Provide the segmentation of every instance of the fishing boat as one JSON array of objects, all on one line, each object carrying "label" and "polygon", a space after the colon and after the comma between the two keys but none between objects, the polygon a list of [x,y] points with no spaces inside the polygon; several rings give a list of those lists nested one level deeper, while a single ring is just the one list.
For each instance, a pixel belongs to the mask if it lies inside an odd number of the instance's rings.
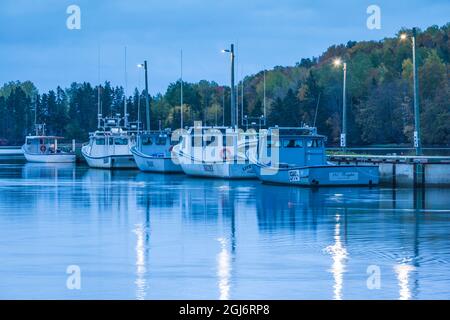
[{"label": "fishing boat", "polygon": [[50,136],[45,134],[45,124],[36,124],[36,131],[35,135],[26,136],[24,145],[22,147],[23,154],[28,162],[51,163],[67,163],[76,161],[75,148],[74,143],[72,143],[72,150],[67,150],[58,146],[58,141],[64,139],[63,137],[55,136]]},{"label": "fishing boat", "polygon": [[326,137],[318,134],[315,127],[302,126],[304,127],[274,127],[267,129],[264,133],[260,133],[258,147],[255,153],[249,157],[253,163],[253,167],[259,179],[264,182],[292,185],[309,186],[358,186],[371,186],[379,183],[379,173],[378,166],[368,165],[338,165],[327,162],[325,151]]},{"label": "fishing boat", "polygon": [[[114,117],[99,118],[99,128],[94,132],[90,133],[89,143],[85,144],[81,150],[82,154],[90,167],[97,168],[112,169],[116,168],[129,169],[137,168],[137,167],[130,149],[135,143],[135,133],[126,122],[126,118],[121,118],[119,113]],[[124,125],[122,127],[122,121],[124,121]]]},{"label": "fishing boat", "polygon": [[170,129],[166,129],[167,130],[152,131],[141,133],[137,137],[135,146],[131,147],[131,152],[138,167],[141,171],[148,172],[175,173],[183,172],[182,168],[172,156],[172,150],[175,144],[172,140],[172,133]]},{"label": "fishing boat", "polygon": [[252,166],[246,155],[247,151],[252,143],[256,145],[256,132],[245,132],[229,127],[223,126],[219,127],[209,126],[195,126],[188,129],[186,133],[181,136],[181,141],[173,149],[182,169],[187,175],[231,179],[242,179],[257,178]]}]

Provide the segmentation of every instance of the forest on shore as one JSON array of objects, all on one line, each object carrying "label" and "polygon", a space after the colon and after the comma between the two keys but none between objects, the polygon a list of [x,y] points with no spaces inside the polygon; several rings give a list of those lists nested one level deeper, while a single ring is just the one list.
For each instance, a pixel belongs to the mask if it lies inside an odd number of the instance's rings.
[{"label": "forest on shore", "polygon": [[[414,129],[412,63],[411,41],[401,41],[399,35],[405,32],[411,34],[411,30],[403,29],[395,36],[378,41],[350,41],[345,44],[331,46],[318,57],[300,59],[295,66],[278,66],[243,78],[243,93],[239,82],[237,88],[240,114],[243,102],[244,114],[256,118],[263,114],[264,78],[265,74],[267,124],[283,126],[313,125],[315,116],[319,133],[326,135],[330,145],[338,145],[342,119],[342,68],[336,68],[332,62],[337,56],[347,63],[347,106],[348,110],[347,131],[347,142],[349,146],[361,146],[387,144],[411,144]],[[36,107],[38,123],[47,123],[47,134],[53,134],[80,141],[87,141],[89,132],[95,131],[97,124],[97,97],[98,87],[87,82],[73,83],[67,88],[58,87],[47,92],[40,92],[31,81],[13,81],[0,86],[0,144],[19,145],[23,143],[25,135],[33,132]],[[442,146],[450,144],[450,22],[441,27],[435,26],[419,31],[417,37],[417,53],[422,141],[425,146]],[[229,124],[230,112],[230,87],[220,85],[213,81],[202,80],[197,83],[183,82],[184,104],[184,125],[188,126],[199,120],[208,125]],[[135,89],[132,95],[125,96],[123,87],[106,82],[100,87],[102,111],[105,116],[123,112],[123,107],[126,102],[131,121],[136,120],[140,109],[140,119],[145,120],[145,103],[144,92]],[[170,84],[165,92],[150,97],[152,129],[163,127],[178,128],[180,124],[180,79]]]}]

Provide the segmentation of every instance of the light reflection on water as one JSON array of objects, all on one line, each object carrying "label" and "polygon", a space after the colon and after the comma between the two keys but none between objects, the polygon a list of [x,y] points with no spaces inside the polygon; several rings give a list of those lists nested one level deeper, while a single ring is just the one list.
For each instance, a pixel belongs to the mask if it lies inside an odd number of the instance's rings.
[{"label": "light reflection on water", "polygon": [[[222,299],[284,298],[289,299],[450,299],[450,236],[450,189],[430,189],[423,192],[404,189],[334,188],[309,189],[263,185],[256,181],[229,181],[191,178],[181,175],[146,174],[135,171],[106,171],[66,165],[17,164],[0,166],[0,298],[80,298],[157,299],[161,298]],[[66,289],[66,266],[79,264],[82,274],[82,290]],[[381,271],[381,287],[378,291],[366,288],[368,265],[378,265]]]}]

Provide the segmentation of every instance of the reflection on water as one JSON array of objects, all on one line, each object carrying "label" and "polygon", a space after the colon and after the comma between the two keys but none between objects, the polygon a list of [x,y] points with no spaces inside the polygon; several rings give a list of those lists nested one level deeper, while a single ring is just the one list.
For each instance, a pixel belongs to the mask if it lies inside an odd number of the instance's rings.
[{"label": "reflection on water", "polygon": [[[264,185],[256,181],[229,181],[191,178],[183,175],[148,174],[135,171],[115,171],[90,169],[74,165],[2,164],[0,168],[0,267],[0,298],[104,298],[153,299],[168,298],[205,299],[300,298],[325,299],[450,299],[450,239],[447,234],[450,227],[450,189],[429,189],[424,192],[405,189],[359,188],[296,188]],[[68,290],[65,286],[67,265],[79,265],[82,271],[82,291]],[[368,265],[377,265],[381,271],[381,290],[371,290],[366,287]]]},{"label": "reflection on water", "polygon": [[399,288],[399,299],[402,300],[407,300],[411,299],[412,296],[410,288],[410,273],[414,270],[414,266],[402,263],[394,266],[395,271],[397,276]]},{"label": "reflection on water", "polygon": [[217,257],[217,273],[219,280],[219,287],[220,295],[219,300],[229,300],[230,284],[231,262],[230,254],[227,248],[227,241],[223,238],[219,238],[218,240],[221,246],[221,250]]},{"label": "reflection on water", "polygon": [[341,238],[341,218],[339,214],[336,214],[336,220],[334,232],[334,239],[335,243],[333,245],[326,248],[326,251],[332,256],[333,262],[331,269],[334,279],[334,300],[342,300],[343,279],[343,275],[345,271],[345,261],[348,255],[346,250],[342,243]]},{"label": "reflection on water", "polygon": [[146,296],[147,282],[145,277],[146,271],[146,266],[147,262],[145,258],[146,257],[145,234],[145,228],[142,224],[138,224],[134,231],[137,237],[136,246],[136,282],[135,280],[136,288],[136,299],[140,300],[144,300]]}]

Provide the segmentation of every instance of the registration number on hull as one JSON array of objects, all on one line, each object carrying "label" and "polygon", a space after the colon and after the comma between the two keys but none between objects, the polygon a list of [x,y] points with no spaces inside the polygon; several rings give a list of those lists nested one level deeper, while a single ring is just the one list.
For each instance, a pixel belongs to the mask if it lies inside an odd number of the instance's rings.
[{"label": "registration number on hull", "polygon": [[214,170],[212,165],[203,165],[205,173],[206,172],[213,172]]},{"label": "registration number on hull", "polygon": [[329,180],[332,181],[357,181],[359,178],[358,172],[330,172],[329,175]]},{"label": "registration number on hull", "polygon": [[305,178],[307,179],[309,175],[309,170],[305,169],[306,170],[289,170],[288,172],[289,182],[300,182],[301,180],[305,180]]}]

